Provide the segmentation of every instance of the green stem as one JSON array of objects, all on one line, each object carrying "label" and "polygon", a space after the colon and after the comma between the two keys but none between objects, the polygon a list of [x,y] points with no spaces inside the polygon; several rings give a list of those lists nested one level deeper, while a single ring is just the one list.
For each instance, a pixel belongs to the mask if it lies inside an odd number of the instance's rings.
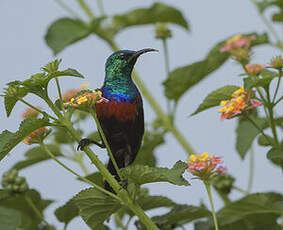
[{"label": "green stem", "polygon": [[272,145],[272,144],[269,139],[264,132],[257,124],[250,116],[245,113],[243,113],[245,118],[251,122],[254,126],[265,138],[267,142],[271,145]]},{"label": "green stem", "polygon": [[123,230],[127,230],[127,229],[124,225],[118,213],[115,213],[114,217],[117,225],[119,227]]},{"label": "green stem", "polygon": [[103,0],[97,0],[97,4],[100,12],[101,14],[101,16],[106,16],[103,4]]},{"label": "green stem", "polygon": [[283,212],[281,215],[281,229],[283,230]]},{"label": "green stem", "polygon": [[259,15],[263,22],[269,30],[273,35],[277,42],[278,43],[280,42],[280,38],[277,33],[276,31],[270,23],[261,12],[259,9],[258,5],[256,0],[251,0],[251,1],[254,5],[256,8]]},{"label": "green stem", "polygon": [[58,77],[55,78],[58,94],[59,94],[59,98],[61,109],[65,115],[65,110],[63,102],[61,90]]},{"label": "green stem", "polygon": [[[167,39],[162,39],[163,48],[164,52],[165,64],[165,69],[167,78],[168,78],[170,70],[169,63],[169,55],[168,48]],[[167,97],[167,110],[168,114],[172,115],[171,114],[171,108],[170,101]]]},{"label": "green stem", "polygon": [[31,108],[32,108],[38,112],[44,115],[45,116],[47,116],[55,121],[58,121],[58,119],[50,115],[43,111],[42,111],[29,103],[23,99],[19,98],[18,100],[25,104]]},{"label": "green stem", "polygon": [[77,0],[77,2],[78,2],[80,6],[84,11],[87,15],[91,21],[95,19],[95,17],[93,13],[89,7],[85,2],[84,0]]},{"label": "green stem", "polygon": [[40,211],[38,209],[32,200],[28,195],[25,195],[25,199],[29,205],[40,219],[44,222],[49,230],[52,230],[51,226],[48,223],[44,218],[44,217]]},{"label": "green stem", "polygon": [[76,18],[80,18],[78,14],[74,11],[66,4],[61,0],[55,0],[60,6],[70,14],[72,15]]},{"label": "green stem", "polygon": [[[158,230],[157,226],[153,223],[153,222],[144,212],[139,205],[135,203],[131,200],[127,191],[121,187],[119,183],[116,180],[110,173],[98,158],[89,147],[84,147],[84,151],[87,155],[93,164],[95,165],[102,175],[118,195],[124,204],[125,205],[132,210],[135,214],[140,220],[147,228],[148,229],[154,230]],[[80,135],[76,132],[69,121],[65,120],[65,126],[76,141],[79,142],[81,139]]]},{"label": "green stem", "polygon": [[282,72],[280,68],[279,72],[279,76],[276,88],[272,101],[273,106],[274,104],[274,103],[276,99],[277,94],[280,86],[281,76],[282,78]]},{"label": "green stem", "polygon": [[249,177],[247,190],[247,194],[249,194],[251,191],[252,186],[253,182],[254,174],[254,151],[252,146],[251,145],[250,154],[250,158],[249,173]]},{"label": "green stem", "polygon": [[245,195],[247,195],[247,191],[246,191],[241,188],[234,185],[233,184],[232,188]]},{"label": "green stem", "polygon": [[273,105],[271,101],[270,96],[269,89],[266,89],[267,99],[267,103],[268,101],[267,107],[269,114],[269,118],[270,124],[274,139],[276,147],[279,149],[280,149],[280,145],[278,139],[276,128],[274,117],[273,109]]},{"label": "green stem", "polygon": [[48,148],[44,143],[40,143],[40,145],[50,157],[63,167],[68,171],[70,172],[77,177],[83,181],[91,185],[98,190],[116,199],[121,201],[121,199],[119,197],[112,193],[102,188],[89,180],[84,177],[81,176],[75,172],[59,160],[56,157]]},{"label": "green stem", "polygon": [[94,109],[90,109],[90,113],[91,113],[95,121],[100,134],[106,147],[111,160],[118,175],[121,180],[122,180],[123,176],[122,178],[119,172],[119,168],[113,155],[108,142],[101,127],[99,120],[98,120],[96,112],[95,113]]},{"label": "green stem", "polygon": [[283,96],[281,96],[274,104],[274,106],[278,104],[282,99],[283,101]]},{"label": "green stem", "polygon": [[210,185],[207,181],[204,181],[205,185],[208,195],[211,207],[213,219],[215,227],[215,230],[219,230],[218,226],[217,219],[214,206],[211,192]]}]

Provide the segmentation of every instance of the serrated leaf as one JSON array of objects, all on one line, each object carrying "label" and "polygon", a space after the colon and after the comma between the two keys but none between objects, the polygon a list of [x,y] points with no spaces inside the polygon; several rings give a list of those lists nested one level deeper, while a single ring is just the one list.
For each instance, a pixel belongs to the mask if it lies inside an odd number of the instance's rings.
[{"label": "serrated leaf", "polygon": [[225,86],[218,89],[209,94],[199,106],[195,112],[191,114],[191,116],[195,115],[207,109],[217,106],[219,106],[221,101],[223,100],[227,100],[231,99],[231,97],[234,91],[235,91],[240,88],[239,87],[230,85],[231,86]]},{"label": "serrated leaf", "polygon": [[76,204],[75,203],[73,198],[69,200],[65,205],[60,207],[55,210],[55,215],[59,221],[64,223],[66,228],[67,224],[68,225],[71,220],[78,216],[79,216],[79,210]]},{"label": "serrated leaf", "polygon": [[39,119],[32,117],[28,118],[21,122],[20,126],[17,132],[14,133],[7,130],[4,130],[0,135],[0,161],[19,143],[27,136],[32,132],[42,127],[50,125],[49,124],[49,119],[44,117],[44,118]]},{"label": "serrated leaf", "polygon": [[[184,67],[180,67],[170,72],[169,76],[167,80],[163,82],[165,89],[165,94],[167,98],[177,101],[181,98],[180,97],[194,86],[204,79],[211,73],[221,67],[229,57],[229,54],[226,52],[220,52],[220,48],[222,47],[226,40],[219,43],[210,51],[205,59],[201,61],[193,63]],[[252,46],[268,43],[269,42],[268,38],[266,34],[261,35],[253,33],[254,34],[247,34],[243,36],[256,35],[256,39],[252,42]]]},{"label": "serrated leaf", "polygon": [[158,22],[172,23],[180,26],[188,30],[189,28],[188,24],[181,12],[177,9],[173,7],[167,5],[163,3],[154,3],[151,7],[147,8],[141,8],[134,10],[128,12],[124,14],[114,16],[114,20],[113,24],[117,29],[119,31],[126,28],[133,26],[141,25],[154,24]]},{"label": "serrated leaf", "polygon": [[[238,122],[238,126],[236,130],[237,139],[236,140],[236,148],[241,158],[244,159],[253,142],[256,137],[261,132],[248,120],[241,120]],[[252,117],[251,119],[253,119],[256,124],[262,129],[264,129],[267,125],[267,120],[263,118]]]},{"label": "serrated leaf", "polygon": [[[204,207],[199,207],[188,205],[175,205],[175,207],[169,212],[164,215],[160,216],[155,216],[151,219],[158,225],[160,229],[165,230],[171,230],[179,227],[187,223],[189,223],[198,219],[209,216],[211,215],[209,211]],[[142,229],[147,229],[143,227]]]},{"label": "serrated leaf", "polygon": [[[20,170],[25,168],[36,164],[50,159],[50,157],[42,147],[38,146],[28,150],[25,154],[25,160],[19,161],[11,168],[15,169]],[[47,147],[50,151],[54,155],[58,157],[62,157],[63,156],[60,150],[59,146],[55,145],[47,145]]]},{"label": "serrated leaf", "polygon": [[91,32],[90,27],[84,22],[78,19],[66,18],[61,18],[52,23],[49,27],[45,36],[45,40],[48,46],[53,50],[55,56],[57,54],[65,48],[70,45],[88,36]]},{"label": "serrated leaf", "polygon": [[42,213],[45,208],[49,206],[52,202],[53,201],[47,200],[43,200],[40,195],[36,190],[29,190],[24,194],[20,194],[16,196],[10,196],[9,198],[0,200],[0,206],[3,207],[13,209],[18,211],[21,215],[22,225],[20,226],[24,229],[36,229],[38,225],[39,224],[40,224],[42,220],[38,217],[34,211],[30,206],[25,197],[26,196],[28,196],[36,206],[38,210]]},{"label": "serrated leaf", "polygon": [[80,215],[84,220],[91,228],[96,229],[99,227],[103,226],[104,221],[107,219],[115,212],[121,207],[120,203],[116,200],[104,194],[103,193],[92,188],[90,188],[82,191],[75,196],[74,199],[76,205],[78,206]]},{"label": "serrated leaf", "polygon": [[75,140],[68,132],[67,133],[65,128],[57,127],[56,126],[56,130],[53,133],[55,142],[61,144],[74,143],[75,141]]},{"label": "serrated leaf", "polygon": [[21,224],[21,216],[19,212],[15,210],[2,207],[0,207],[0,229],[7,230],[14,230],[19,228]]},{"label": "serrated leaf", "polygon": [[267,158],[275,164],[283,168],[283,151],[276,148],[272,148],[272,149],[268,151],[267,156]]},{"label": "serrated leaf", "polygon": [[54,74],[57,76],[71,76],[75,77],[84,78],[84,76],[76,70],[71,68],[68,68],[68,69],[61,71],[54,72],[56,73]]},{"label": "serrated leaf", "polygon": [[121,169],[122,174],[127,178],[133,181],[135,184],[140,185],[148,183],[159,182],[168,182],[175,185],[182,185],[186,186],[190,185],[182,176],[182,175],[187,168],[187,164],[181,161],[178,161],[173,167],[172,169],[164,168],[157,168],[151,167],[144,165],[133,165],[126,168]]}]

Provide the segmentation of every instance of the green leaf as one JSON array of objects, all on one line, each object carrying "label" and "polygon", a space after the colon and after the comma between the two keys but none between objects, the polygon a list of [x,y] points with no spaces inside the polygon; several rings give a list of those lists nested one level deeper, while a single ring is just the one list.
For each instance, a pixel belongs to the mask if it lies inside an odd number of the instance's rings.
[{"label": "green leaf", "polygon": [[14,81],[7,84],[9,88],[4,88],[4,103],[7,117],[9,117],[14,107],[18,101],[20,99],[21,99],[27,95],[28,92],[29,91],[22,86],[20,81]]},{"label": "green leaf", "polygon": [[182,176],[182,175],[187,168],[187,164],[181,161],[178,161],[173,167],[172,169],[164,168],[158,168],[150,167],[146,165],[133,165],[126,168],[121,169],[122,174],[127,178],[133,181],[135,184],[140,185],[148,183],[159,182],[168,182],[175,185],[182,185],[186,186],[190,185]]},{"label": "green leaf", "polygon": [[0,207],[0,229],[7,230],[14,230],[19,228],[21,224],[21,216],[19,212],[15,210],[2,207]]},{"label": "green leaf", "polygon": [[3,207],[13,209],[17,211],[21,214],[22,226],[20,226],[24,229],[36,229],[39,224],[40,224],[42,220],[37,216],[25,198],[25,196],[28,196],[36,206],[38,210],[42,213],[45,208],[49,206],[52,201],[48,200],[43,200],[40,195],[36,190],[29,190],[24,194],[19,194],[15,196],[10,196],[9,198],[0,200],[0,206]]},{"label": "green leaf", "polygon": [[55,77],[62,76],[71,76],[75,77],[84,78],[84,76],[76,70],[71,68],[69,68],[67,69],[62,71],[58,71],[53,74],[57,76]]},{"label": "green leaf", "polygon": [[283,151],[276,148],[272,148],[267,154],[267,158],[275,164],[278,165],[283,168]]},{"label": "green leaf", "polygon": [[[220,52],[220,48],[223,46],[226,40],[219,43],[210,51],[205,59],[191,64],[183,67],[180,67],[170,72],[168,79],[163,83],[165,87],[165,94],[167,98],[177,101],[181,98],[180,97],[194,86],[207,77],[208,75],[216,70],[224,64],[229,57],[229,54],[226,52]],[[268,38],[266,34],[261,35],[253,33],[254,34],[247,34],[243,36],[256,35],[256,39],[252,42],[251,46],[254,46],[267,43],[269,42]]]},{"label": "green leaf", "polygon": [[75,140],[68,132],[67,133],[65,128],[57,127],[56,126],[56,130],[53,133],[55,142],[61,144],[74,143],[75,141]]},{"label": "green leaf", "polygon": [[4,130],[0,135],[0,161],[19,143],[27,136],[34,131],[42,127],[47,126],[49,125],[48,118],[36,119],[38,118],[30,117],[32,118],[28,118],[21,122],[20,126],[17,132],[14,133],[7,130]]},{"label": "green leaf", "polygon": [[45,40],[48,46],[53,50],[55,56],[57,54],[65,48],[70,45],[88,36],[91,32],[90,27],[84,22],[78,19],[65,18],[61,18],[52,23],[50,27],[49,27],[45,36]]},{"label": "green leaf", "polygon": [[270,136],[266,134],[264,135],[266,136],[260,135],[258,138],[258,144],[262,146],[269,146],[274,144],[274,139]]},{"label": "green leaf", "polygon": [[196,114],[201,112],[212,107],[219,106],[221,101],[223,100],[227,100],[231,99],[231,97],[234,91],[235,91],[240,88],[239,87],[230,85],[231,86],[225,86],[218,89],[209,94],[199,106],[196,111],[192,114],[190,115],[196,115]]},{"label": "green leaf", "polygon": [[65,205],[60,207],[55,210],[55,214],[57,218],[59,221],[64,223],[66,228],[67,224],[68,225],[71,220],[78,216],[79,216],[79,210],[76,204],[75,203],[73,198],[69,200]]},{"label": "green leaf", "polygon": [[[97,172],[90,174],[85,177],[87,179],[101,187],[103,186],[103,177],[100,172]],[[78,179],[82,181],[82,180],[78,178]]]},{"label": "green leaf", "polygon": [[[25,154],[25,160],[19,161],[11,168],[15,169],[20,170],[25,168],[50,159],[50,157],[45,151],[42,147],[38,146],[28,150]],[[60,150],[59,146],[55,145],[47,145],[47,147],[54,155],[58,157],[62,157],[63,156]]]},{"label": "green leaf", "polygon": [[262,70],[261,75],[262,76],[261,78],[259,77],[255,78],[255,79],[251,77],[244,78],[244,87],[246,91],[249,90],[250,90],[255,87],[264,87],[262,88],[268,87],[273,79],[279,76],[278,74],[272,71],[266,70]]},{"label": "green leaf", "polygon": [[[210,216],[212,214],[204,207],[199,207],[188,205],[176,205],[172,210],[164,215],[160,216],[155,216],[151,219],[158,225],[160,229],[165,230],[170,230],[174,229],[183,225],[204,217]],[[145,229],[147,228],[143,228],[141,229]]]},{"label": "green leaf", "polygon": [[82,191],[75,196],[74,199],[76,205],[78,206],[80,215],[89,226],[93,229],[97,229],[97,228],[102,226],[103,222],[107,219],[115,212],[121,207],[120,203],[116,200],[104,194],[103,193],[92,188],[90,188]]},{"label": "green leaf", "polygon": [[[219,222],[219,226],[221,230],[240,229],[250,230],[277,229],[276,219],[282,215],[283,207],[283,197],[281,194],[271,193],[257,193],[253,194],[250,194],[239,200],[231,203],[227,205],[223,208],[217,213],[217,218]],[[202,230],[209,230],[214,229],[212,220],[206,223],[206,227],[204,226],[195,229]],[[275,228],[266,228],[272,226]],[[262,225],[257,225],[260,223]]]},{"label": "green leaf", "polygon": [[272,21],[277,22],[281,22],[282,24],[283,20],[283,11],[281,11],[281,12],[273,14],[272,19]]},{"label": "green leaf", "polygon": [[165,5],[167,4],[161,3],[154,3],[151,7],[147,8],[141,8],[131,11],[128,12],[122,15],[118,15],[114,16],[114,21],[113,23],[119,32],[123,29],[133,26],[141,25],[154,24],[158,22],[172,23],[180,26],[188,30],[189,30],[189,27],[187,22],[180,11],[173,7]]},{"label": "green leaf", "polygon": [[[253,142],[256,137],[261,132],[248,120],[239,120],[237,129],[236,130],[237,139],[236,140],[236,148],[241,158],[244,159]],[[266,119],[262,118],[252,117],[251,118],[261,129],[265,128],[267,123]]]}]

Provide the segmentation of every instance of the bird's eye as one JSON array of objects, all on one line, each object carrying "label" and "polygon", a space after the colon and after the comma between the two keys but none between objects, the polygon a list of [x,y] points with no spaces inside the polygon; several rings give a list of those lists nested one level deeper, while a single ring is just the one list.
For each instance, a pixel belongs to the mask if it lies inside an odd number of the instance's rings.
[{"label": "bird's eye", "polygon": [[125,55],[120,55],[119,58],[121,60],[126,60],[127,58],[127,56]]}]

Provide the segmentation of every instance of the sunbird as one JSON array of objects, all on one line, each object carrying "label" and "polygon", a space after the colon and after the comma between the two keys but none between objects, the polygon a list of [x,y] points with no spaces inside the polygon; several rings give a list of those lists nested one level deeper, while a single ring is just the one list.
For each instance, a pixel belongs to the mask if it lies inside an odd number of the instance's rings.
[{"label": "sunbird", "polygon": [[[135,64],[137,60],[142,54],[157,50],[148,48],[137,51],[127,50],[121,50],[114,53],[108,57],[105,66],[105,76],[104,83],[101,89],[102,96],[108,100],[108,102],[97,103],[95,106],[97,116],[104,134],[117,164],[118,168],[123,168],[128,166],[134,162],[140,148],[144,132],[144,118],[143,103],[141,95],[131,76]],[[79,142],[78,149],[83,150],[84,147],[92,143],[97,145],[102,148],[106,147],[104,142],[100,143],[90,139],[84,138]],[[110,158],[107,167],[107,168],[112,175],[114,175],[117,181],[121,181],[114,167],[113,163]],[[109,191],[114,192],[110,185],[105,180],[104,187]]]}]

